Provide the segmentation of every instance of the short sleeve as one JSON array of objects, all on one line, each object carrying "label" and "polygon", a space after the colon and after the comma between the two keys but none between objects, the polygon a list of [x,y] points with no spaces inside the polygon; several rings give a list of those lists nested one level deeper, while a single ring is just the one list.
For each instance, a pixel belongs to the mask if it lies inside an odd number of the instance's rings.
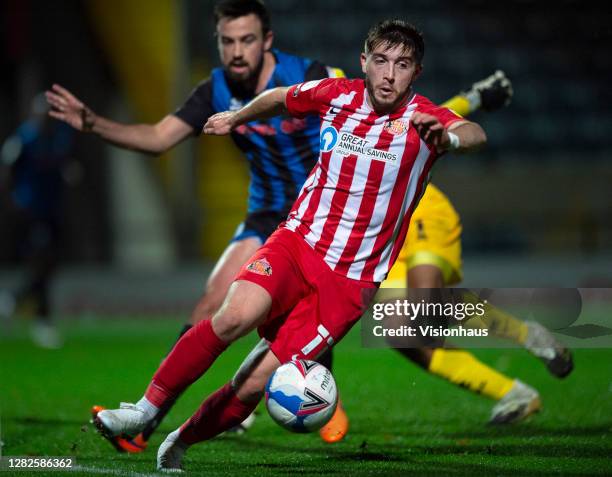
[{"label": "short sleeve", "polygon": [[207,119],[215,113],[212,104],[212,84],[209,78],[201,83],[193,89],[190,95],[182,106],[175,111],[174,115],[192,127],[195,136],[200,134]]},{"label": "short sleeve", "polygon": [[295,117],[302,118],[310,114],[318,114],[321,110],[329,101],[331,91],[334,85],[337,80],[333,78],[328,78],[324,79],[309,81],[291,86],[287,92],[286,103],[289,114]]},{"label": "short sleeve", "polygon": [[463,122],[466,121],[465,119],[448,108],[440,106],[435,105],[432,103],[427,103],[423,108],[419,108],[420,111],[437,117],[439,121],[443,124],[444,128],[448,128],[452,124],[459,121]]},{"label": "short sleeve", "polygon": [[446,128],[452,124],[458,121],[465,121],[465,119],[449,109],[444,107],[436,107],[431,114],[437,117],[444,126]]}]

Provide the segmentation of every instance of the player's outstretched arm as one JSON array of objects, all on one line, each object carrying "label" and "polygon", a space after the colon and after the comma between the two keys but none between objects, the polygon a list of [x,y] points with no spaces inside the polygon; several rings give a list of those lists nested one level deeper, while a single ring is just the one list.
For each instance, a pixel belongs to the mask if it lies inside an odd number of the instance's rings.
[{"label": "player's outstretched arm", "polygon": [[481,147],[485,144],[487,139],[484,130],[476,123],[465,120],[453,123],[446,129],[437,117],[426,113],[416,112],[411,116],[411,122],[423,140],[429,145],[433,147],[440,153],[448,151],[463,152],[467,152],[475,150]]},{"label": "player's outstretched arm", "polygon": [[441,105],[450,109],[464,117],[480,109],[489,112],[497,110],[510,104],[513,94],[512,84],[503,71],[497,70],[495,73],[473,84],[469,90],[458,94]]},{"label": "player's outstretched arm", "polygon": [[287,111],[286,102],[286,97],[289,87],[278,87],[265,92],[261,94],[238,111],[229,111],[218,113],[210,117],[203,129],[204,134],[219,135],[227,135],[236,127],[254,120],[263,119],[280,115]]},{"label": "player's outstretched arm", "polygon": [[172,115],[168,115],[156,124],[123,124],[98,115],[69,91],[58,84],[54,84],[51,90],[45,92],[47,100],[51,107],[49,115],[68,124],[79,131],[96,134],[103,139],[122,148],[136,150],[151,154],[159,154],[164,152],[185,139],[193,130],[189,125]]}]

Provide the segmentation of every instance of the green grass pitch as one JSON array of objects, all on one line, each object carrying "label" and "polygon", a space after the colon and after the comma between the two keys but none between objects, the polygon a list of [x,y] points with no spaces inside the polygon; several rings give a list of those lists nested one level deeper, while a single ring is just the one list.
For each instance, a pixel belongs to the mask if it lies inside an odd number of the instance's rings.
[{"label": "green grass pitch", "polygon": [[[548,375],[543,365],[523,350],[475,350],[478,357],[508,374],[522,379],[540,390],[545,409],[531,420],[510,427],[492,428],[485,425],[493,403],[425,373],[391,350],[362,349],[358,327],[336,348],[334,374],[352,423],[349,436],[339,444],[327,445],[315,434],[294,436],[273,423],[261,405],[255,426],[244,436],[227,435],[191,448],[184,463],[189,475],[475,475],[612,475],[612,350],[575,350],[575,371],[562,382]],[[107,319],[95,317],[88,321],[65,321],[62,326],[68,343],[59,351],[41,351],[30,344],[22,322],[0,339],[0,434],[3,442],[2,456],[75,456],[80,470],[69,475],[155,475],[155,453],[158,445],[166,434],[180,425],[198,406],[203,397],[226,382],[257,338],[253,335],[235,344],[213,367],[207,376],[189,389],[153,437],[148,451],[138,455],[118,454],[89,424],[89,409],[93,403],[115,407],[119,401],[137,401],[165,351],[169,348],[181,324],[179,320]],[[30,473],[40,477],[44,472]]]}]

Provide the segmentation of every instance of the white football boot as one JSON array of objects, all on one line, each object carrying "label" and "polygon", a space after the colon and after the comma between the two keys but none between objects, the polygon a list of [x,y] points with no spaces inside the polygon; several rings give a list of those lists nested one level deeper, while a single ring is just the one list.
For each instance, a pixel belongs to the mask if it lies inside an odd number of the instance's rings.
[{"label": "white football boot", "polygon": [[540,410],[542,406],[539,394],[535,389],[517,379],[508,393],[493,407],[489,424],[511,424],[522,420]]},{"label": "white football boot", "polygon": [[157,469],[164,472],[179,473],[183,472],[182,465],[182,460],[185,453],[189,446],[179,440],[179,428],[168,435],[159,447],[157,455]]},{"label": "white football boot", "polygon": [[553,337],[549,330],[537,322],[531,321],[526,321],[528,332],[524,345],[527,350],[546,364],[547,368],[551,374],[559,378],[563,378],[570,374],[573,369],[573,359],[570,351]]},{"label": "white football boot", "polygon": [[146,414],[145,410],[136,404],[126,403],[120,403],[120,408],[113,410],[103,410],[98,413],[94,420],[94,424],[102,435],[109,440],[114,437],[119,436],[134,436],[138,434],[145,428],[149,421]]}]

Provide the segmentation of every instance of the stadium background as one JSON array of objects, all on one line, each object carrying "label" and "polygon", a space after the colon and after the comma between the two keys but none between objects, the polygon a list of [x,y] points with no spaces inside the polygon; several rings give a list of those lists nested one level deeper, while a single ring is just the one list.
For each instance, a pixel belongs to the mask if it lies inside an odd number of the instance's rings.
[{"label": "stadium background", "polygon": [[[489,146],[474,156],[446,156],[434,169],[434,181],[451,198],[462,218],[466,286],[496,287],[573,286],[607,287],[612,283],[612,151],[609,139],[612,123],[610,82],[612,78],[612,13],[590,2],[566,1],[549,2],[517,1],[506,2],[421,0],[409,1],[269,0],[276,47],[343,68],[349,76],[360,76],[358,57],[366,30],[375,20],[395,16],[409,19],[423,30],[426,42],[425,69],[415,89],[439,103],[499,68],[513,81],[515,95],[510,107],[494,114],[478,113],[474,118],[487,130]],[[245,212],[248,172],[237,150],[223,137],[194,140],[159,158],[148,158],[114,148],[91,136],[77,135],[73,155],[79,166],[78,180],[66,187],[62,227],[62,266],[53,286],[53,308],[64,329],[114,316],[161,316],[172,324],[161,325],[158,340],[166,346],[198,296],[210,266],[223,249]],[[99,113],[118,120],[152,122],[178,107],[191,89],[218,63],[210,1],[134,0],[4,0],[0,6],[0,140],[5,140],[26,117],[31,98],[55,82],[64,85]],[[13,226],[4,208],[0,212],[0,288],[12,286],[24,271],[11,246]],[[21,348],[20,328],[0,322],[5,350]],[[138,344],[146,337],[136,325],[125,325]],[[609,359],[603,370],[603,380],[610,379]],[[94,362],[96,346],[85,363]],[[609,448],[609,431],[602,431]],[[121,326],[109,319],[118,334]],[[152,367],[142,364],[145,376]]]},{"label": "stadium background", "polygon": [[[511,107],[497,114],[475,116],[486,127],[490,145],[475,157],[448,157],[437,165],[433,178],[455,203],[463,219],[466,266],[475,263],[470,257],[509,258],[533,269],[531,258],[562,257],[566,273],[544,274],[570,287],[594,277],[584,271],[586,263],[598,269],[612,250],[612,168],[607,135],[612,128],[610,80],[610,13],[576,2],[533,2],[523,1],[501,5],[475,1],[449,3],[438,0],[401,2],[270,1],[277,47],[344,68],[348,75],[359,75],[358,56],[364,35],[373,20],[395,15],[413,20],[424,32],[427,46],[424,73],[416,86],[420,92],[440,102],[500,67],[514,81],[515,97]],[[155,121],[178,106],[195,84],[218,64],[210,1],[11,1],[2,2],[2,87],[0,91],[0,138],[6,138],[25,118],[31,96],[57,82],[66,86],[100,113],[127,121]],[[238,152],[224,140],[205,138],[158,159],[147,160],[105,145],[95,138],[78,135],[74,155],[83,168],[82,181],[66,191],[63,256],[67,265],[116,266],[128,270],[155,267],[162,269],[217,258],[244,213],[248,175]],[[15,264],[6,253],[6,234],[1,234],[0,251],[3,269]]]}]

